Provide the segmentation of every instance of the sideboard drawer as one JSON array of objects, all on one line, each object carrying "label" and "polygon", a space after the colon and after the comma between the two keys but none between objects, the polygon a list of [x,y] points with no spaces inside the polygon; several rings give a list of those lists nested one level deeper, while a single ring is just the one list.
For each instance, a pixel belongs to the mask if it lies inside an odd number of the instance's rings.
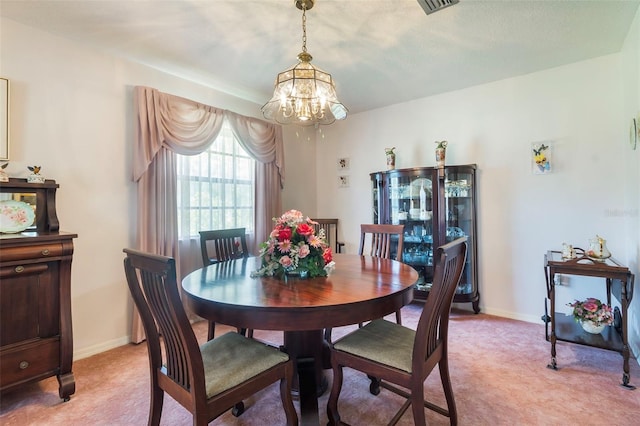
[{"label": "sideboard drawer", "polygon": [[1,351],[0,362],[0,389],[22,382],[47,373],[54,372],[59,368],[60,362],[60,344],[59,339],[55,339],[37,340],[32,343],[17,346],[13,348],[9,347]]},{"label": "sideboard drawer", "polygon": [[19,247],[15,247],[10,250],[3,250],[0,254],[0,261],[5,262],[9,262],[18,260],[35,259],[42,258],[44,259],[52,257],[60,256],[64,254],[64,248],[62,243],[51,243],[49,244],[45,244]]}]

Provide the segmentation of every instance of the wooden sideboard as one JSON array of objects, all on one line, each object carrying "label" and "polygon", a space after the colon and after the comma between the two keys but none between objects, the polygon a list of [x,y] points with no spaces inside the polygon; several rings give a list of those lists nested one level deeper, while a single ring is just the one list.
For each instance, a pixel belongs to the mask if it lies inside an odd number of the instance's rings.
[{"label": "wooden sideboard", "polygon": [[20,233],[0,234],[0,392],[31,382],[54,376],[59,380],[59,396],[66,402],[75,391],[75,381],[72,370],[73,348],[71,306],[71,268],[73,249],[73,240],[78,235],[57,231],[57,219],[55,210],[55,195],[56,184],[52,181],[25,187],[23,182],[12,179],[12,183],[0,183],[0,193],[18,197],[25,193],[25,199],[30,197],[37,200],[36,217],[33,227]]}]

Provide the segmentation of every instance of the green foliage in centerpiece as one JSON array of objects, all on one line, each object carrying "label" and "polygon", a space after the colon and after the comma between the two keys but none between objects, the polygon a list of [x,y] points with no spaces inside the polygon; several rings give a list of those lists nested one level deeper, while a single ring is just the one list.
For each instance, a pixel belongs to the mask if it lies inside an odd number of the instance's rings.
[{"label": "green foliage in centerpiece", "polygon": [[331,248],[327,244],[326,237],[322,228],[317,235],[313,225],[318,224],[296,210],[289,210],[280,217],[273,219],[276,224],[270,235],[268,240],[260,245],[261,268],[253,273],[254,276],[281,276],[290,271],[296,271],[307,270],[309,277],[327,276],[327,267],[333,265]]}]

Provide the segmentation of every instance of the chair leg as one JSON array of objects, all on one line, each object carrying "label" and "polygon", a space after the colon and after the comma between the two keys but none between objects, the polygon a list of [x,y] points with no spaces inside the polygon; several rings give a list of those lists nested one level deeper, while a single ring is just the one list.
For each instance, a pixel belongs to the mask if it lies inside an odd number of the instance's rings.
[{"label": "chair leg", "polygon": [[447,354],[445,353],[439,362],[439,368],[441,380],[446,400],[449,415],[450,423],[453,426],[457,425],[457,410],[456,406],[452,387],[450,379]]},{"label": "chair leg", "polygon": [[164,391],[160,388],[154,383],[152,383],[152,389],[151,396],[149,413],[148,426],[159,426],[163,407]]},{"label": "chair leg", "polygon": [[426,422],[424,402],[424,391],[423,384],[421,383],[418,385],[412,387],[410,397],[413,415],[414,421],[414,426],[425,426]]},{"label": "chair leg", "polygon": [[209,321],[208,324],[208,331],[207,340],[209,341],[213,339],[215,335],[215,322],[211,321]]},{"label": "chair leg", "polygon": [[329,426],[341,425],[340,416],[338,410],[338,401],[343,381],[343,373],[342,366],[335,364],[332,359],[333,375],[333,382],[330,394],[327,405],[328,425]]},{"label": "chair leg", "polygon": [[380,393],[381,379],[369,375],[367,376],[371,381],[369,389],[371,394],[376,396]]},{"label": "chair leg", "polygon": [[281,399],[285,413],[286,417],[286,422],[288,426],[298,426],[298,419],[296,411],[293,402],[292,398],[291,389],[293,377],[293,366],[291,369],[287,369],[287,377],[280,379],[280,393]]},{"label": "chair leg", "polygon": [[402,324],[401,313],[401,311],[399,310],[395,312],[396,316],[396,323],[400,325]]},{"label": "chair leg", "polygon": [[193,426],[207,426],[209,422],[208,423],[208,419],[206,415],[208,413],[200,412],[195,412],[193,415],[193,420],[192,422]]}]

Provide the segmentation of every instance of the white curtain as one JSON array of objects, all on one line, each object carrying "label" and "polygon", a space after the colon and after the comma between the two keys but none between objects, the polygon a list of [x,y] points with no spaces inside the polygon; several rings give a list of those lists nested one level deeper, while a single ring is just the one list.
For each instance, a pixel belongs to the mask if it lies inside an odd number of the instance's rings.
[{"label": "white curtain", "polygon": [[[133,178],[137,183],[137,248],[146,252],[174,257],[178,266],[178,279],[181,280],[178,238],[176,189],[177,184],[176,167],[176,153],[184,155],[196,155],[206,150],[219,134],[224,118],[229,120],[234,133],[247,152],[257,160],[256,181],[256,240],[265,240],[270,230],[271,218],[279,215],[281,208],[281,191],[284,181],[284,156],[281,126],[241,115],[172,95],[163,93],[153,88],[138,86],[134,90],[134,106],[136,113],[136,134],[133,159]],[[138,315],[134,310],[131,339],[134,343],[144,340],[144,333]]]}]

